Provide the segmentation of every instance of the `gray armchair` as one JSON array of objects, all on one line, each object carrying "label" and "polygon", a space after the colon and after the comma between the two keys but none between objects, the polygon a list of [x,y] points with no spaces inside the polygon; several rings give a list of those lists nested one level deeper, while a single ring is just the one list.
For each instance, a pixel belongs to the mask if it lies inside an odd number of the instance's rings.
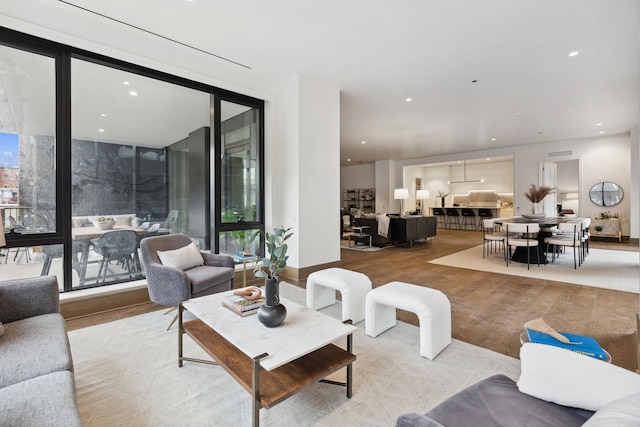
[{"label": "gray armchair", "polygon": [[[177,307],[180,302],[191,299],[232,289],[235,275],[235,265],[232,257],[228,255],[201,253],[205,264],[184,270],[178,269],[162,264],[158,255],[158,251],[168,251],[181,248],[190,244],[191,240],[188,236],[179,234],[153,236],[140,240],[141,257],[147,280],[149,295],[152,302],[169,307]],[[174,323],[175,319],[169,327]]]}]

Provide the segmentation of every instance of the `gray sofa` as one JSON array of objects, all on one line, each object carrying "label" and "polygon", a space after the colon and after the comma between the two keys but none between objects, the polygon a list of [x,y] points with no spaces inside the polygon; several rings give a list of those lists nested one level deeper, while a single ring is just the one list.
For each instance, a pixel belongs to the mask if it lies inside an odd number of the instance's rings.
[{"label": "gray sofa", "polygon": [[519,391],[515,381],[503,375],[494,375],[470,386],[449,398],[425,414],[415,413],[402,414],[397,420],[396,427],[466,427],[472,425],[476,427],[499,427],[530,426],[541,427],[582,426],[594,413],[590,411],[563,406],[527,395]]},{"label": "gray sofa", "polygon": [[81,425],[76,396],[72,357],[64,320],[59,311],[59,290],[56,276],[44,276],[36,278],[12,280],[0,282],[0,330],[4,331],[0,336],[0,425],[4,427],[53,426],[69,427]]},{"label": "gray sofa", "polygon": [[466,388],[450,397],[424,414],[420,413],[406,413],[397,418],[396,427],[464,427],[472,425],[476,427],[567,427],[571,426],[608,427],[640,426],[640,374],[603,361],[555,346],[525,342],[520,349],[520,375],[517,382],[503,375],[494,375]]}]

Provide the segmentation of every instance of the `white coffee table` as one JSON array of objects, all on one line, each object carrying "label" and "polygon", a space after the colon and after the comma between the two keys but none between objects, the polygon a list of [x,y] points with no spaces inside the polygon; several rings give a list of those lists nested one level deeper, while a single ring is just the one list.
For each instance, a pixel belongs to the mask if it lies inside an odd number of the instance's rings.
[{"label": "white coffee table", "polygon": [[[346,386],[348,398],[352,396],[352,364],[356,358],[352,353],[352,337],[355,327],[281,297],[281,302],[287,309],[287,317],[281,327],[267,328],[260,323],[255,315],[241,317],[222,306],[222,299],[233,291],[229,291],[186,301],[179,306],[179,366],[183,366],[183,361],[212,362],[183,356],[182,337],[184,331],[253,396],[253,426],[259,426],[259,411],[261,407],[268,409],[315,382],[320,381],[343,367],[347,367],[346,382],[324,381],[334,384]],[[185,308],[198,319],[183,323],[182,315]],[[347,349],[343,349],[331,343],[347,336]]]}]

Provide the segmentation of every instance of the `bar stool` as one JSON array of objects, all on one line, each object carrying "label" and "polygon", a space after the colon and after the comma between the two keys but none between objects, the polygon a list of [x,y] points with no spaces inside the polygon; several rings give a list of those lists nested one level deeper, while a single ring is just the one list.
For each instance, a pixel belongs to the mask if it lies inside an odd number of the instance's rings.
[{"label": "bar stool", "polygon": [[472,225],[472,229],[477,229],[476,219],[476,215],[472,208],[462,208],[462,226],[466,229],[468,225]]},{"label": "bar stool", "polygon": [[433,208],[433,215],[436,216],[437,220],[437,224],[440,228],[444,228],[446,226],[446,222],[445,219],[446,215],[443,209],[441,208]]},{"label": "bar stool", "polygon": [[458,229],[460,229],[460,215],[457,208],[446,208],[446,225],[445,223],[446,228],[451,228],[452,224],[457,226]]}]

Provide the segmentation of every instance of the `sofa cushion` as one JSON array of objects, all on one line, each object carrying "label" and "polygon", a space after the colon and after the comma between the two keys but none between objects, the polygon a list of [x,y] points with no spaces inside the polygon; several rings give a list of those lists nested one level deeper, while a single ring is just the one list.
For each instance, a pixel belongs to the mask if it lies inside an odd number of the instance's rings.
[{"label": "sofa cushion", "polygon": [[621,427],[636,427],[640,425],[640,393],[633,393],[605,405],[598,410],[591,419],[586,422],[583,427],[608,427],[612,426]]},{"label": "sofa cushion", "polygon": [[183,247],[174,250],[162,251],[158,250],[157,254],[162,264],[181,270],[186,270],[197,266],[201,266],[204,262],[202,255],[193,242]]},{"label": "sofa cushion", "polygon": [[4,324],[5,328],[5,333],[0,341],[0,387],[5,387],[41,375],[64,370],[73,370],[73,366],[70,349],[63,317],[57,313],[53,313],[28,318]]},{"label": "sofa cushion", "polygon": [[80,418],[77,403],[73,373],[69,371],[59,371],[29,379],[0,389],[0,424],[4,427],[22,427],[27,426],[72,427],[81,426]]},{"label": "sofa cushion", "polygon": [[[495,375],[470,386],[449,398],[428,412],[422,424],[417,417],[405,419],[403,414],[397,421],[396,426],[436,426],[440,424],[447,427],[466,427],[470,425],[477,427],[508,427],[526,425],[541,427],[580,426],[591,416],[593,412],[562,406],[541,400],[519,392],[516,383],[511,379],[503,375]],[[414,425],[408,422],[415,421]]]}]

